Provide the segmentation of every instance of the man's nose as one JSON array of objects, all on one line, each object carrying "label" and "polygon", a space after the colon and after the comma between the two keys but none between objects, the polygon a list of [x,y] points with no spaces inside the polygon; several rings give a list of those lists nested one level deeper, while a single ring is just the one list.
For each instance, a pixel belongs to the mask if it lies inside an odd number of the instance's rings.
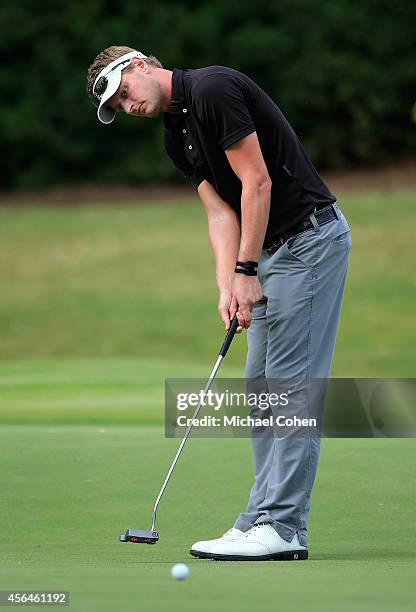
[{"label": "man's nose", "polygon": [[133,104],[127,100],[124,100],[122,103],[122,107],[124,112],[127,113],[127,114],[132,112],[133,110]]}]

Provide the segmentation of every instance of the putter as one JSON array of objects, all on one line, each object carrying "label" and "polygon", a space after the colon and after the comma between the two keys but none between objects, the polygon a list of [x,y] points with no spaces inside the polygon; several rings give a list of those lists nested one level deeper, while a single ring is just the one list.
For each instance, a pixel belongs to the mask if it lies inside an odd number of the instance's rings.
[{"label": "putter", "polygon": [[192,420],[186,431],[176,454],[172,462],[164,482],[160,490],[154,505],[152,515],[152,523],[151,530],[143,530],[127,529],[126,533],[119,536],[119,542],[125,542],[155,544],[159,539],[159,532],[155,530],[156,524],[156,516],[158,505],[167,485],[175,466],[192,428],[194,420],[197,416],[200,410],[204,397],[208,391],[220,365],[221,362],[226,355],[234,336],[238,326],[238,320],[236,316],[232,320],[217,359],[204,389],[203,394],[192,418]]}]

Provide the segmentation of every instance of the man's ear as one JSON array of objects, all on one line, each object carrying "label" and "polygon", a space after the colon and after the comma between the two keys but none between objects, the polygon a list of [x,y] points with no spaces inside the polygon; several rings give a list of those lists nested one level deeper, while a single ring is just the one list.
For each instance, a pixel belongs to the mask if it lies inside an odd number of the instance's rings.
[{"label": "man's ear", "polygon": [[144,59],[135,57],[131,61],[131,63],[141,71],[145,73],[149,73],[149,68],[147,63]]}]

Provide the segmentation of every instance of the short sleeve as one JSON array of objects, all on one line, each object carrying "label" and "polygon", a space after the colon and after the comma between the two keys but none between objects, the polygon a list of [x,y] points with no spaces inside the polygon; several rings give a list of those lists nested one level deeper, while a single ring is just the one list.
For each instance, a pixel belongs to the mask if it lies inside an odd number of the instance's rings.
[{"label": "short sleeve", "polygon": [[224,73],[217,73],[205,76],[194,88],[194,106],[196,115],[199,121],[212,132],[217,142],[224,150],[232,144],[251,133],[257,131],[249,111],[244,85],[237,77]]}]

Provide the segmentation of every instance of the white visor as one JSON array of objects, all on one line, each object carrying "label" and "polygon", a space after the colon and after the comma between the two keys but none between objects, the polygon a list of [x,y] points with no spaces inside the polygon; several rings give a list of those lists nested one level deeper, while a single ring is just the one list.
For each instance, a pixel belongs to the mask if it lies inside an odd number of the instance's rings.
[{"label": "white visor", "polygon": [[[111,107],[105,104],[117,91],[120,85],[122,76],[122,70],[128,66],[134,57],[145,59],[148,57],[139,51],[133,51],[121,56],[112,62],[100,72],[94,82],[93,89],[93,96],[99,103],[97,112],[98,119],[104,124],[109,124],[114,120],[115,112]],[[94,90],[99,83],[99,89],[103,89],[102,93]]]}]

